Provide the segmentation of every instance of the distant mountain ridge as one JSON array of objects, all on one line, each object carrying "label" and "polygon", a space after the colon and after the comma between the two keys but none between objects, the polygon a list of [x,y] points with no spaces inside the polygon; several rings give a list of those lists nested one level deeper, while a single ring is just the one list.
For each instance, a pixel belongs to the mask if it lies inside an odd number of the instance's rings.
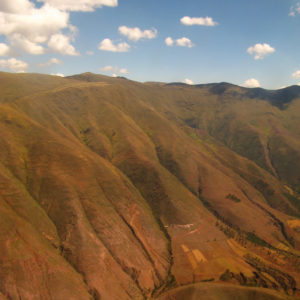
[{"label": "distant mountain ridge", "polygon": [[[291,86],[276,90],[268,90],[261,88],[246,88],[235,85],[225,82],[219,83],[199,84],[193,85],[189,85],[192,87],[203,88],[205,89],[209,88],[210,92],[213,94],[221,95],[225,93],[230,91],[231,88],[235,88],[239,87],[241,89],[240,94],[241,97],[250,98],[258,98],[262,100],[265,100],[269,102],[273,105],[283,109],[285,105],[289,103],[295,99],[300,98],[300,86],[296,85]],[[175,82],[174,83],[170,83],[167,85],[174,86],[190,86],[185,83]],[[235,96],[239,96],[239,93],[236,93]]]}]

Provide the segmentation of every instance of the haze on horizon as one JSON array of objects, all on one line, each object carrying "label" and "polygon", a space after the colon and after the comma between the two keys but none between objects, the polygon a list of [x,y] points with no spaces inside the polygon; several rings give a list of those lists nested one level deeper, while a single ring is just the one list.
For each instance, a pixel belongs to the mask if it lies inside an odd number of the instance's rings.
[{"label": "haze on horizon", "polygon": [[256,0],[249,2],[234,0],[191,1],[169,0],[162,1],[128,0],[2,0],[0,4],[0,71],[19,72],[34,72],[64,76],[86,72],[101,73],[111,76],[125,76],[138,81],[162,81],[166,82],[179,81],[190,84],[226,81],[238,85],[276,89],[289,85],[300,84],[299,32],[300,24],[300,2],[296,0]]}]

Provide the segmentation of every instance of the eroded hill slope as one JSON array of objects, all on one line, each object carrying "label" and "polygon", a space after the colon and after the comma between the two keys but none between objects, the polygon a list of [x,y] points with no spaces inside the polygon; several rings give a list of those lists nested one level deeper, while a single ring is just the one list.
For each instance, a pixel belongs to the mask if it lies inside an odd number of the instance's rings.
[{"label": "eroded hill slope", "polygon": [[[90,73],[64,78],[34,74],[14,74],[0,73],[0,80],[6,84],[1,85],[0,112],[0,250],[0,291],[5,299],[144,299],[176,286],[202,281],[219,282],[270,288],[286,294],[298,296],[300,241],[299,169],[300,141],[297,113],[300,103],[297,95],[280,105],[257,94],[249,94],[249,90],[227,84],[200,86],[170,85],[151,83],[142,84],[121,78],[114,79]],[[40,80],[39,89],[35,83]]]}]

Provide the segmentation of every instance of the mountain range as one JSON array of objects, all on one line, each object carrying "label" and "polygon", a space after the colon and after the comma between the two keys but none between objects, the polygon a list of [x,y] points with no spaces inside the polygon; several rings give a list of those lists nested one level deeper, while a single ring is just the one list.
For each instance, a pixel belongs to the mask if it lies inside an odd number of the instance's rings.
[{"label": "mountain range", "polygon": [[104,300],[127,299],[259,299],[294,299],[300,296],[300,85],[272,91],[259,88],[250,89],[226,83],[187,85],[182,83],[136,82],[121,77],[115,78],[89,73],[85,73],[64,78],[39,74],[15,74],[0,72],[0,299],[31,299],[35,300],[86,299]]}]

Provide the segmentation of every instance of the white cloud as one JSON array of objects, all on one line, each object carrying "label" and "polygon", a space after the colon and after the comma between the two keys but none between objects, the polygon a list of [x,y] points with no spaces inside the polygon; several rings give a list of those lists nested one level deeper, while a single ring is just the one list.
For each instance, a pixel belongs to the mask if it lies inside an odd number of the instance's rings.
[{"label": "white cloud", "polygon": [[300,14],[300,4],[298,1],[295,6],[291,6],[289,16],[293,16],[292,17],[296,16],[296,14]]},{"label": "white cloud", "polygon": [[126,68],[120,68],[120,69],[117,67],[109,65],[105,66],[99,69],[102,71],[108,73],[114,73],[111,75],[116,75],[112,77],[115,77],[117,76],[117,73],[125,75],[130,73],[129,72]]},{"label": "white cloud", "polygon": [[168,46],[173,46],[174,45],[174,41],[171,37],[167,37],[165,40],[165,44]]},{"label": "white cloud", "polygon": [[54,64],[61,64],[62,62],[62,61],[56,58],[51,58],[48,62],[48,64],[51,64],[49,65]]},{"label": "white cloud", "polygon": [[51,58],[50,60],[44,63],[39,64],[40,67],[45,67],[50,66],[54,64],[58,65],[62,63],[62,61],[56,58]]},{"label": "white cloud", "polygon": [[[4,35],[8,41],[7,47],[10,47],[10,53],[21,54],[23,52],[36,55],[48,52],[56,52],[69,55],[79,55],[71,43],[77,33],[77,28],[70,23],[70,11],[92,11],[98,7],[107,6],[114,7],[118,5],[118,0],[38,0],[41,4],[37,4],[32,0],[0,0],[0,35]],[[56,41],[59,45],[54,45]]]},{"label": "white cloud", "polygon": [[10,40],[12,47],[20,49],[30,54],[36,55],[45,53],[45,48],[37,43],[36,43],[29,40],[24,36],[20,34],[13,34],[10,38]]},{"label": "white cloud", "polygon": [[90,55],[94,55],[94,52],[92,51],[86,51],[86,54],[92,56]]},{"label": "white cloud", "polygon": [[187,78],[184,80],[184,84],[185,83],[189,85],[193,85],[194,83],[191,79]]},{"label": "white cloud", "polygon": [[241,85],[248,88],[254,88],[259,87],[261,86],[258,80],[254,78],[252,78],[247,80]]},{"label": "white cloud", "polygon": [[117,77],[117,74],[112,74],[112,78],[113,76],[114,78]]},{"label": "white cloud", "polygon": [[[46,41],[50,36],[69,26],[69,14],[49,6],[46,5],[38,9],[34,7],[28,10],[24,11],[19,10],[15,13],[10,13],[0,12],[0,34],[4,34],[9,37],[13,34],[18,34],[29,40],[33,42],[37,42],[42,43]],[[12,1],[10,0],[3,0],[6,1]]]},{"label": "white cloud", "polygon": [[214,21],[211,17],[204,17],[206,18],[200,17],[193,17],[185,16],[180,19],[181,23],[187,26],[197,25],[204,26],[216,26],[218,23]]},{"label": "white cloud", "polygon": [[61,73],[51,73],[52,76],[65,77],[65,75]]},{"label": "white cloud", "polygon": [[1,0],[0,3],[0,11],[8,13],[17,13],[21,11],[23,11],[21,12],[27,11],[33,8],[33,4],[27,0],[13,0],[15,1],[9,0]]},{"label": "white cloud", "polygon": [[254,59],[257,60],[262,59],[266,56],[275,52],[275,48],[271,47],[270,45],[265,43],[263,44],[257,43],[259,44],[255,44],[255,45],[248,48],[247,51],[250,55],[254,55]]},{"label": "white cloud", "polygon": [[0,56],[8,56],[10,52],[10,47],[3,43],[0,43]]},{"label": "white cloud", "polygon": [[118,68],[108,65],[103,67],[99,70],[106,72],[113,72],[111,71],[116,72],[115,70],[118,70],[116,69]]},{"label": "white cloud", "polygon": [[[8,41],[7,45],[10,54],[20,55],[25,52],[30,54],[37,55],[49,52],[56,52],[68,55],[80,55],[72,44],[78,29],[70,23],[70,11],[92,11],[97,8],[104,6],[114,7],[118,5],[118,0],[39,0],[35,1],[31,0],[0,0],[0,36],[3,35]],[[0,54],[7,55],[8,49],[1,44]],[[41,2],[39,5],[35,2]]]},{"label": "white cloud", "polygon": [[103,51],[118,52],[128,52],[130,48],[130,45],[124,42],[125,43],[120,43],[115,45],[112,40],[111,40],[107,38],[100,42],[98,49]]},{"label": "white cloud", "polygon": [[129,74],[129,71],[125,68],[121,68],[119,71],[120,74],[125,74],[123,75]]},{"label": "white cloud", "polygon": [[19,60],[18,60],[14,58],[11,58],[7,60],[0,60],[0,67],[6,69],[7,69],[14,72],[26,72],[24,71],[28,68],[28,64],[26,62]]},{"label": "white cloud", "polygon": [[130,28],[126,26],[120,26],[119,28],[119,32],[120,34],[125,36],[130,40],[135,41],[135,42],[141,39],[154,39],[157,35],[157,31],[154,27],[152,30],[145,30],[143,31],[139,28],[138,27]]},{"label": "white cloud", "polygon": [[56,35],[52,35],[48,43],[49,48],[55,51],[56,52],[67,55],[75,56],[80,54],[75,50],[75,49],[70,43],[70,37],[66,36],[62,34],[54,34]]},{"label": "white cloud", "polygon": [[50,5],[51,6],[61,10],[72,11],[84,11],[82,12],[94,11],[95,8],[99,8],[103,6],[115,7],[118,6],[118,0],[38,0],[39,2],[43,2]]},{"label": "white cloud", "polygon": [[176,46],[192,48],[194,46],[191,40],[185,37],[180,38],[175,40],[171,37],[167,37],[165,40],[165,44],[170,47],[176,44]]},{"label": "white cloud", "polygon": [[182,47],[186,47],[190,48],[194,46],[193,45],[190,39],[186,38],[187,37],[183,37],[181,38],[176,40],[176,45]]},{"label": "white cloud", "polygon": [[292,77],[298,79],[296,78],[300,78],[300,70],[295,71],[292,75]]}]

